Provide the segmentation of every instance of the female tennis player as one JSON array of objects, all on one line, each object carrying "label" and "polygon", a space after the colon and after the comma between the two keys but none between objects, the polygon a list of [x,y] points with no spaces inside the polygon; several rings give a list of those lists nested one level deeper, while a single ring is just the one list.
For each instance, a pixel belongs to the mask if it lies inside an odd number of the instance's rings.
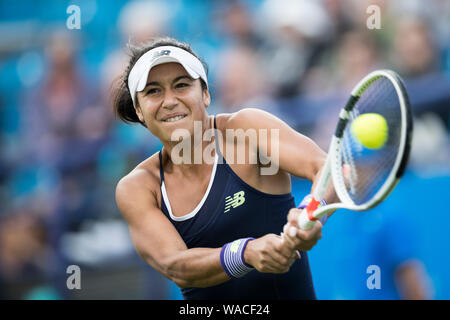
[{"label": "female tennis player", "polygon": [[[316,299],[306,251],[311,249],[321,237],[322,224],[318,222],[311,230],[299,230],[296,220],[301,210],[296,208],[291,191],[290,174],[308,179],[314,184],[327,155],[310,139],[298,133],[272,114],[256,109],[246,109],[230,114],[208,115],[207,108],[211,102],[208,86],[206,66],[188,45],[169,38],[159,38],[143,46],[131,48],[131,59],[115,92],[114,110],[123,121],[141,123],[163,143],[163,149],[142,162],[119,182],[116,189],[116,201],[121,212],[129,225],[130,233],[136,249],[142,259],[180,287],[185,299]],[[227,139],[227,132],[240,130],[257,132],[278,132],[278,139]],[[235,163],[231,157],[227,158],[231,150],[236,154],[244,149],[246,161],[256,154],[257,162]],[[210,146],[213,140],[212,161],[206,161],[203,151],[201,161],[195,161],[194,153]],[[201,135],[210,129],[215,133],[210,141],[194,138],[196,125],[201,124]],[[183,158],[191,161],[179,161],[179,143],[188,141],[192,147],[191,154],[183,154]],[[261,174],[261,169],[270,165],[278,168],[274,174]],[[260,155],[264,155],[272,162],[262,161]]]}]

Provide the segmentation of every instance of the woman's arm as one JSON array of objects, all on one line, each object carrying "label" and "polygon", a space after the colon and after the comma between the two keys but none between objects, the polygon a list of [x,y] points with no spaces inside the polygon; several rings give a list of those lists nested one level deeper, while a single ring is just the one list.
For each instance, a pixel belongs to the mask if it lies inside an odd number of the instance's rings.
[{"label": "woman's arm", "polygon": [[[156,190],[160,187],[157,181],[149,182],[148,174],[143,170],[138,170],[121,179],[116,188],[116,201],[121,212],[128,223],[132,240],[137,251],[143,260],[180,287],[207,287],[220,284],[230,279],[221,266],[220,258],[221,248],[196,248],[188,249],[178,232],[157,206]],[[295,250],[286,246],[277,235],[267,235],[249,242],[244,252],[246,262],[261,272],[280,273],[287,272],[295,257]]]},{"label": "woman's arm", "polygon": [[[116,188],[116,201],[120,211],[128,223],[131,237],[137,252],[143,260],[180,287],[206,287],[222,283],[230,279],[221,267],[219,256],[221,248],[202,248],[188,249],[177,231],[158,207],[154,190],[155,183],[150,182],[146,172],[137,170],[120,180]],[[160,185],[155,181],[158,187]]]}]

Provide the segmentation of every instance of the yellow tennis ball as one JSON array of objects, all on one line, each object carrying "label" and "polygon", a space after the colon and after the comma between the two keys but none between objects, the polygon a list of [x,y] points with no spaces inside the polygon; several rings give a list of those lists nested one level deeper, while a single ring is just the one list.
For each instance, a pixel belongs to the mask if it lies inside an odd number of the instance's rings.
[{"label": "yellow tennis ball", "polygon": [[363,146],[370,149],[379,149],[384,146],[387,140],[388,136],[388,126],[386,121],[384,117],[379,114],[375,113],[366,113],[357,117],[352,123],[350,128],[352,133]]}]

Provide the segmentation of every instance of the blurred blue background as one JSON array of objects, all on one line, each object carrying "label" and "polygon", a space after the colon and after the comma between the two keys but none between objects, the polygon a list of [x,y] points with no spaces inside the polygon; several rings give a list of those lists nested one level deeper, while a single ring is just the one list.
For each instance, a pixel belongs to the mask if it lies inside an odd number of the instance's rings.
[{"label": "blurred blue background", "polygon": [[[119,179],[162,146],[143,127],[126,125],[114,118],[110,98],[111,85],[124,69],[127,61],[126,43],[143,41],[152,37],[168,35],[189,43],[209,65],[209,81],[213,101],[208,113],[233,112],[243,107],[258,107],[270,111],[299,131],[313,138],[323,149],[327,149],[338,111],[353,86],[367,73],[377,68],[391,68],[404,77],[416,122],[410,164],[404,178],[387,201],[367,213],[337,212],[324,228],[323,238],[309,254],[318,299],[405,299],[418,289],[426,299],[450,299],[450,278],[447,274],[450,264],[450,210],[445,202],[450,196],[450,2],[445,0],[360,1],[352,0],[297,0],[206,1],[198,0],[151,1],[86,0],[2,1],[0,8],[0,299],[180,299],[179,289],[140,260],[131,244],[127,227],[115,205],[114,188]],[[82,269],[81,290],[67,290],[67,266],[77,264]],[[370,265],[380,266],[382,288],[373,290],[366,288]],[[293,193],[298,203],[310,191],[310,182],[293,178]],[[371,4],[380,8],[381,29],[369,29],[366,22],[374,12],[366,12]],[[74,12],[66,10],[71,4],[80,8],[80,29],[69,29],[66,24]]]}]

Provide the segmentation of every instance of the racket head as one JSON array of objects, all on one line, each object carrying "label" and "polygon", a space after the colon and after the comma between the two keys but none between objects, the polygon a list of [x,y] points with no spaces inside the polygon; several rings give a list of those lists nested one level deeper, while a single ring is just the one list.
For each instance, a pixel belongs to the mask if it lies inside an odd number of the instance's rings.
[{"label": "racket head", "polygon": [[[351,96],[341,114],[333,139],[330,146],[331,168],[332,181],[337,194],[342,203],[341,207],[358,211],[367,210],[375,206],[388,196],[398,182],[405,170],[409,158],[413,128],[412,116],[408,94],[400,77],[394,72],[390,70],[377,70],[368,75],[358,83],[352,92]],[[369,149],[363,146],[351,132],[351,125],[358,116],[367,113],[375,113],[381,115],[386,121],[388,129],[388,136],[384,145],[378,149]]]}]

